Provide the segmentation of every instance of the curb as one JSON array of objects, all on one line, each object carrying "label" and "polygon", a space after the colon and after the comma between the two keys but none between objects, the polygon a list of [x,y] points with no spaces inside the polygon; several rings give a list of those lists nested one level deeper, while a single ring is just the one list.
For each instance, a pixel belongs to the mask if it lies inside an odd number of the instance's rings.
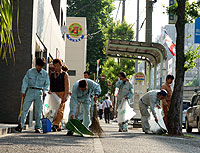
[{"label": "curb", "polygon": [[[0,127],[0,136],[6,135],[12,133],[17,133],[19,132],[15,131],[15,127],[18,125],[10,127]],[[25,130],[29,129],[28,125],[25,125],[23,129],[24,130]]]}]

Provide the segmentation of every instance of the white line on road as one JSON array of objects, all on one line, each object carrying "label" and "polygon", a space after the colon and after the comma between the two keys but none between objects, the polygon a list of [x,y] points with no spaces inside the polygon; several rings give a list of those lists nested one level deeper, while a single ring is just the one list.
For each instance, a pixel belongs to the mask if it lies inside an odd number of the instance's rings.
[{"label": "white line on road", "polygon": [[94,139],[94,147],[95,153],[104,153],[102,145],[99,137],[95,138]]}]

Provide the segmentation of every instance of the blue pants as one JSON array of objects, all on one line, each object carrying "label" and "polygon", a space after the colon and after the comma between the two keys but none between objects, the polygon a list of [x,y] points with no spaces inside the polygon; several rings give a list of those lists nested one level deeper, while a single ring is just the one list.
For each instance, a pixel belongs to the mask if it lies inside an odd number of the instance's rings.
[{"label": "blue pants", "polygon": [[[77,115],[78,120],[83,120],[83,108],[82,104],[83,104],[82,102],[79,106],[80,108],[79,107],[78,117]],[[90,118],[92,121],[93,116],[94,106],[94,102],[92,99],[90,109]]]},{"label": "blue pants", "polygon": [[[41,90],[33,89],[28,89],[28,90],[24,99],[23,104],[21,116],[21,127],[23,128],[25,121],[26,123],[26,118],[30,107],[32,103],[33,102],[34,102],[35,110],[35,116],[36,122],[35,129],[40,129],[41,127],[41,116],[43,105],[43,94]],[[18,118],[20,121],[20,114]]]},{"label": "blue pants", "polygon": [[82,103],[83,117],[83,125],[84,125],[88,128],[89,128],[90,122],[90,104],[88,103]]}]

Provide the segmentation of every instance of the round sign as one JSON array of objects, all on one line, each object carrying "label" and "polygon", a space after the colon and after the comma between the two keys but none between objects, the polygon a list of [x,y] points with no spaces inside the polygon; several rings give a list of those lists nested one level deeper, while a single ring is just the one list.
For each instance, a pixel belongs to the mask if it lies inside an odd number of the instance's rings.
[{"label": "round sign", "polygon": [[101,78],[103,80],[105,80],[105,75],[102,75]]},{"label": "round sign", "polygon": [[138,72],[137,74],[136,72],[135,78],[137,82],[143,82],[145,79],[145,77],[143,73],[142,72]]},{"label": "round sign", "polygon": [[68,29],[69,35],[73,37],[77,37],[81,36],[81,35],[83,31],[82,26],[81,25],[77,23],[74,23],[70,25]]}]

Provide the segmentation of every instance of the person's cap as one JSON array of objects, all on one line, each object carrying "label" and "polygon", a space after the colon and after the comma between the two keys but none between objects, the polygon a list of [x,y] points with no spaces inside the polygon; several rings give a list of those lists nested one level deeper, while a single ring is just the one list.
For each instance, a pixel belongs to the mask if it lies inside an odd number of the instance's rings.
[{"label": "person's cap", "polygon": [[163,89],[161,89],[160,94],[161,95],[165,97],[166,95],[167,97],[167,91]]}]

